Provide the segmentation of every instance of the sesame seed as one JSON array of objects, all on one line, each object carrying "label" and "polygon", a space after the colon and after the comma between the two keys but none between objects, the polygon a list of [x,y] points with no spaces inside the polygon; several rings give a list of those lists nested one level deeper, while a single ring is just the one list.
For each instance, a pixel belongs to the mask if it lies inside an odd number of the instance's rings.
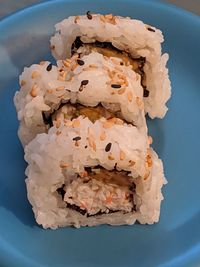
[{"label": "sesame seed", "polygon": [[72,124],[73,127],[75,128],[80,126],[80,121],[78,120],[74,120]]},{"label": "sesame seed", "polygon": [[20,86],[24,86],[26,83],[26,81],[22,80],[21,79]]},{"label": "sesame seed", "polygon": [[65,67],[69,67],[70,66],[70,62],[66,60],[62,60],[62,62]]},{"label": "sesame seed", "polygon": [[81,86],[86,85],[89,83],[89,80],[82,80],[81,82]]},{"label": "sesame seed", "polygon": [[54,93],[53,92],[53,90],[51,89],[47,89],[46,92],[50,94]]},{"label": "sesame seed", "polygon": [[50,48],[52,50],[56,49],[55,48],[55,45],[51,45]]},{"label": "sesame seed", "polygon": [[58,128],[61,126],[61,121],[59,120],[57,120],[55,125],[57,129]]},{"label": "sesame seed", "polygon": [[61,131],[57,131],[56,134],[57,136],[61,134]]},{"label": "sesame seed", "polygon": [[124,160],[125,158],[125,154],[121,149],[120,151],[120,160]]},{"label": "sesame seed", "polygon": [[118,90],[118,94],[120,95],[124,93],[126,89],[124,88],[120,88],[122,89]]},{"label": "sesame seed", "polygon": [[85,64],[83,60],[77,59],[77,61],[78,65],[83,66]]},{"label": "sesame seed", "polygon": [[36,97],[37,96],[37,92],[38,86],[35,84],[34,84],[30,92],[30,94],[32,97]]},{"label": "sesame seed", "polygon": [[45,61],[40,61],[39,65],[41,65],[41,66],[45,64],[47,62]]},{"label": "sesame seed", "polygon": [[65,89],[65,87],[63,86],[59,86],[61,87],[57,87],[56,90],[57,91],[61,91]]},{"label": "sesame seed", "polygon": [[40,73],[37,71],[33,71],[32,75],[31,76],[32,79],[36,78],[40,76]]},{"label": "sesame seed", "polygon": [[113,153],[109,153],[108,158],[110,160],[114,160],[115,159],[112,154]]},{"label": "sesame seed", "polygon": [[81,140],[81,137],[79,136],[76,137],[75,138],[74,136],[73,141],[77,141]]},{"label": "sesame seed", "polygon": [[106,20],[104,16],[105,15],[100,15],[100,20],[103,22],[107,21]]},{"label": "sesame seed", "polygon": [[69,164],[65,162],[61,162],[60,164],[60,168],[65,168],[69,167]]},{"label": "sesame seed", "polygon": [[113,17],[113,15],[111,14],[106,14],[105,17],[106,19],[111,20]]},{"label": "sesame seed", "polygon": [[48,71],[51,71],[52,67],[52,63],[51,63],[47,66],[46,70]]},{"label": "sesame seed", "polygon": [[100,136],[100,140],[103,141],[107,138],[106,137],[105,131],[103,131]]},{"label": "sesame seed", "polygon": [[155,32],[155,30],[150,27],[148,27],[147,30],[153,32]]},{"label": "sesame seed", "polygon": [[129,91],[127,97],[128,97],[128,101],[131,102],[133,98],[133,95],[131,91]]},{"label": "sesame seed", "polygon": [[145,89],[143,91],[143,97],[148,97],[149,95],[149,90]]},{"label": "sesame seed", "polygon": [[113,143],[108,143],[105,148],[105,151],[108,152],[110,151],[112,144]]},{"label": "sesame seed", "polygon": [[148,136],[148,142],[150,146],[153,142],[153,138],[150,136]]},{"label": "sesame seed", "polygon": [[92,14],[91,16],[90,11],[86,11],[88,12],[86,14],[88,19],[91,20],[92,18]]},{"label": "sesame seed", "polygon": [[109,128],[113,126],[113,122],[106,121],[103,123],[103,127],[106,129]]},{"label": "sesame seed", "polygon": [[77,21],[80,20],[80,17],[78,16],[76,16],[74,22],[75,23],[79,22]]},{"label": "sesame seed", "polygon": [[129,160],[129,166],[134,166],[135,164],[136,163],[132,160]]},{"label": "sesame seed", "polygon": [[88,146],[86,144],[85,148],[86,150]]},{"label": "sesame seed", "polygon": [[118,89],[121,88],[121,85],[117,84],[111,84],[111,87],[114,88]]},{"label": "sesame seed", "polygon": [[147,172],[144,176],[144,180],[146,180],[149,176],[150,172]]}]

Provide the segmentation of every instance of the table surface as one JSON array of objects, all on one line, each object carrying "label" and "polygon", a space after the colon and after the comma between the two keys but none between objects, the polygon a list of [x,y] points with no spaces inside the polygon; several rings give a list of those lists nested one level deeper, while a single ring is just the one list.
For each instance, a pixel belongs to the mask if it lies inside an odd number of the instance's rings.
[{"label": "table surface", "polygon": [[[39,0],[0,0],[0,19],[1,19],[5,16],[20,9],[43,1]],[[163,2],[166,2],[171,3],[183,8],[196,14],[200,16],[200,0],[163,0]]]}]

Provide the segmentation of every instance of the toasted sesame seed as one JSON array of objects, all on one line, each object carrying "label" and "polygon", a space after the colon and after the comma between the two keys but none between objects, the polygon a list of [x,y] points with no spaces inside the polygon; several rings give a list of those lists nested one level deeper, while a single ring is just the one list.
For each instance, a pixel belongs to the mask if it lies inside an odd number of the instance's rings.
[{"label": "toasted sesame seed", "polygon": [[21,79],[20,86],[24,86],[26,83],[26,81],[22,80]]},{"label": "toasted sesame seed", "polygon": [[70,127],[73,125],[73,122],[69,120],[65,120],[65,126]]},{"label": "toasted sesame seed", "polygon": [[110,151],[112,144],[113,143],[108,143],[105,148],[105,151],[108,152]]},{"label": "toasted sesame seed", "polygon": [[61,134],[61,131],[57,131],[56,134],[57,136]]},{"label": "toasted sesame seed", "polygon": [[125,154],[121,149],[120,151],[120,160],[124,160],[125,158]]},{"label": "toasted sesame seed", "polygon": [[30,94],[32,97],[36,97],[37,96],[37,92],[38,86],[35,84],[34,84],[30,92]]},{"label": "toasted sesame seed", "polygon": [[78,64],[73,64],[71,68],[71,71],[74,71],[78,66]]},{"label": "toasted sesame seed", "polygon": [[47,66],[46,70],[48,71],[51,71],[52,67],[52,63],[51,63]]},{"label": "toasted sesame seed", "polygon": [[146,172],[148,173],[145,173],[144,178],[145,181],[149,176],[150,172]]},{"label": "toasted sesame seed", "polygon": [[53,92],[53,90],[51,89],[47,89],[46,92],[50,94],[54,93]]},{"label": "toasted sesame seed", "polygon": [[100,135],[100,140],[103,141],[106,139],[106,135],[104,130]]},{"label": "toasted sesame seed", "polygon": [[57,87],[56,90],[57,91],[61,91],[65,89],[65,87],[63,86],[59,86],[61,87]]},{"label": "toasted sesame seed", "polygon": [[150,146],[153,142],[153,138],[150,136],[148,136],[148,142]]},{"label": "toasted sesame seed", "polygon": [[81,137],[79,136],[76,137],[75,138],[74,136],[73,141],[77,141],[81,140]]},{"label": "toasted sesame seed", "polygon": [[37,71],[33,71],[31,75],[32,80],[33,79],[36,78],[40,76],[40,73]]},{"label": "toasted sesame seed", "polygon": [[110,160],[114,160],[115,159],[111,152],[110,152],[108,156],[109,161]]},{"label": "toasted sesame seed", "polygon": [[78,65],[83,66],[85,64],[83,60],[77,59],[77,61]]},{"label": "toasted sesame seed", "polygon": [[40,61],[39,65],[43,66],[46,62],[47,61]]},{"label": "toasted sesame seed", "polygon": [[88,19],[91,20],[92,19],[92,15],[91,15],[90,11],[86,11],[88,12],[86,14]]},{"label": "toasted sesame seed", "polygon": [[105,17],[106,19],[111,20],[113,17],[113,15],[111,14],[106,14]]},{"label": "toasted sesame seed", "polygon": [[125,92],[126,88],[121,88],[121,89],[117,91],[119,95],[123,94]]},{"label": "toasted sesame seed", "polygon": [[133,98],[133,95],[131,91],[129,91],[127,95],[129,103],[130,102],[131,102]]},{"label": "toasted sesame seed", "polygon": [[60,164],[60,168],[65,168],[69,167],[69,164],[65,162],[61,162]]},{"label": "toasted sesame seed", "polygon": [[106,20],[104,16],[105,15],[100,15],[100,20],[103,22],[107,21]]},{"label": "toasted sesame seed", "polygon": [[89,82],[89,80],[82,80],[81,82],[81,86],[87,85]]},{"label": "toasted sesame seed", "polygon": [[77,148],[80,144],[80,141],[75,141],[75,145]]},{"label": "toasted sesame seed", "polygon": [[118,89],[121,88],[121,85],[117,84],[111,84],[111,87],[114,88]]},{"label": "toasted sesame seed", "polygon": [[55,124],[55,127],[58,128],[61,126],[61,121],[59,120],[57,120]]},{"label": "toasted sesame seed", "polygon": [[149,155],[148,154],[146,160],[149,168],[150,167],[151,167],[153,163],[152,160],[151,156]]},{"label": "toasted sesame seed", "polygon": [[135,164],[136,163],[132,160],[129,160],[129,166],[134,166]]},{"label": "toasted sesame seed", "polygon": [[87,67],[92,68],[96,68],[94,69],[98,68],[98,66],[94,64],[89,64],[89,66]]},{"label": "toasted sesame seed", "polygon": [[113,122],[105,121],[103,124],[103,126],[105,129],[110,128],[112,127],[114,123]]},{"label": "toasted sesame seed", "polygon": [[138,106],[138,107],[142,109],[143,107],[143,101],[139,98],[141,97],[136,97],[136,103]]},{"label": "toasted sesame seed", "polygon": [[70,62],[66,60],[62,60],[62,62],[65,67],[69,67],[70,66]]},{"label": "toasted sesame seed", "polygon": [[75,128],[80,126],[80,121],[76,119],[76,120],[73,121],[72,126]]},{"label": "toasted sesame seed", "polygon": [[78,16],[76,16],[74,20],[74,24],[75,23],[79,22],[77,21],[80,20],[80,17]]}]

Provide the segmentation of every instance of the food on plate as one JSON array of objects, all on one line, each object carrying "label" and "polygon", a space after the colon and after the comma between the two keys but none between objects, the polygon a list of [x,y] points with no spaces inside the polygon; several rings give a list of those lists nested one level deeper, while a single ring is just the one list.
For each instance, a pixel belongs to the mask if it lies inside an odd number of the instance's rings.
[{"label": "food on plate", "polygon": [[142,21],[137,20],[126,17],[115,16],[111,14],[104,15],[87,13],[86,15],[80,16],[72,16],[56,24],[56,33],[51,39],[51,47],[53,55],[57,59],[71,58],[71,55],[78,54],[81,58],[81,56],[95,51],[102,54],[107,57],[111,57],[120,58],[124,64],[131,66],[134,71],[140,75],[143,88],[143,92],[145,108],[145,112],[148,113],[151,118],[157,117],[162,118],[165,114],[167,110],[166,103],[170,96],[171,89],[166,64],[168,60],[168,54],[162,54],[161,44],[164,40],[163,36],[161,31],[152,26],[144,24]]},{"label": "food on plate", "polygon": [[167,110],[166,104],[171,94],[171,90],[167,67],[168,55],[162,54],[161,45],[164,39],[161,31],[140,21],[118,16],[94,14],[87,12],[85,16],[79,16],[69,17],[56,25],[56,33],[51,39],[51,47],[53,55],[57,61],[55,65],[46,60],[25,68],[20,77],[20,90],[16,92],[14,99],[19,121],[19,127],[18,134],[25,151],[25,159],[28,164],[26,171],[26,181],[28,198],[32,206],[37,223],[46,228],[56,229],[57,227],[70,226],[78,227],[105,224],[116,225],[133,224],[137,221],[142,224],[153,224],[159,220],[161,202],[163,198],[161,189],[166,182],[164,175],[162,162],[151,147],[152,139],[148,134],[145,113],[152,118],[158,117],[163,119]]},{"label": "food on plate", "polygon": [[141,134],[137,127],[126,123],[122,120],[117,118],[107,119],[104,117],[92,121],[87,117],[79,116],[71,120],[62,118],[61,111],[54,126],[50,128],[48,133],[38,134],[36,138],[25,147],[25,158],[28,163],[26,173],[27,177],[26,181],[28,193],[28,198],[33,207],[33,209],[37,222],[45,228],[56,228],[62,226],[68,226],[72,225],[76,227],[85,226],[92,226],[100,224],[109,224],[113,225],[128,224],[133,224],[136,220],[143,224],[146,223],[151,224],[158,221],[160,212],[160,205],[162,198],[161,188],[165,181],[162,163],[155,153],[149,146],[149,140],[147,136]]},{"label": "food on plate", "polygon": [[140,83],[140,76],[136,73],[128,66],[119,64],[122,61],[117,58],[108,58],[96,52],[93,52],[88,55],[84,55],[81,60],[85,64],[80,64],[77,54],[71,57],[73,58],[57,61],[58,66],[54,66],[49,62],[42,62],[39,64],[34,64],[28,68],[25,68],[20,78],[21,89],[16,92],[14,100],[18,114],[18,119],[20,120],[19,137],[23,145],[28,144],[38,133],[47,132],[50,126],[48,123],[49,118],[54,111],[60,108],[63,104],[68,102],[81,104],[89,107],[93,107],[99,104],[112,111],[132,123],[140,127],[141,131],[146,131],[146,123],[144,115],[143,89]]}]

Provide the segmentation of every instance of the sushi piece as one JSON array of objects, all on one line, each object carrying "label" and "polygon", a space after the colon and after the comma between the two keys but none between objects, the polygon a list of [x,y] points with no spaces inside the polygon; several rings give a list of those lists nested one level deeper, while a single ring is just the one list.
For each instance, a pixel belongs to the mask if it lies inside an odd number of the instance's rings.
[{"label": "sushi piece", "polygon": [[165,181],[162,163],[158,158],[156,154],[149,146],[149,141],[147,136],[138,131],[137,127],[126,123],[117,118],[107,119],[103,117],[92,122],[88,117],[80,116],[71,120],[67,119],[59,121],[61,122],[50,128],[48,133],[38,134],[25,148],[25,159],[28,164],[26,172],[27,177],[26,182],[28,194],[28,198],[32,206],[37,223],[46,228],[56,229],[57,227],[70,226],[80,227],[81,226],[93,226],[101,224],[119,225],[124,224],[133,224],[136,220],[144,225],[146,223],[151,224],[158,221],[160,212],[160,205],[162,198],[161,188]]},{"label": "sushi piece", "polygon": [[52,114],[64,104],[69,102],[74,104],[79,103],[87,107],[92,107],[100,105],[127,121],[132,123],[145,132],[147,132],[146,122],[144,114],[143,89],[140,83],[140,77],[130,66],[122,65],[120,59],[106,57],[96,52],[92,52],[88,55],[84,55],[81,60],[75,54],[71,59],[58,61],[58,67],[48,62],[42,62],[39,64],[35,64],[28,68],[25,68],[20,78],[21,89],[15,95],[14,101],[18,114],[18,118],[20,122],[19,133],[19,137],[23,145],[28,144],[38,133],[47,132],[51,125],[50,123]]},{"label": "sushi piece", "polygon": [[166,103],[170,97],[171,92],[171,88],[166,65],[168,58],[168,54],[162,54],[161,45],[164,39],[161,31],[152,26],[146,25],[141,21],[109,14],[105,15],[87,13],[86,15],[80,16],[72,16],[56,24],[56,33],[51,39],[51,47],[53,56],[57,59],[63,59],[70,58],[73,54],[78,54],[80,58],[84,55],[90,54],[92,52],[97,52],[107,57],[121,59],[122,63],[123,64],[131,66],[134,71],[140,75],[143,88],[143,94],[145,106],[145,111],[152,118],[158,117],[163,118],[167,110]]}]

